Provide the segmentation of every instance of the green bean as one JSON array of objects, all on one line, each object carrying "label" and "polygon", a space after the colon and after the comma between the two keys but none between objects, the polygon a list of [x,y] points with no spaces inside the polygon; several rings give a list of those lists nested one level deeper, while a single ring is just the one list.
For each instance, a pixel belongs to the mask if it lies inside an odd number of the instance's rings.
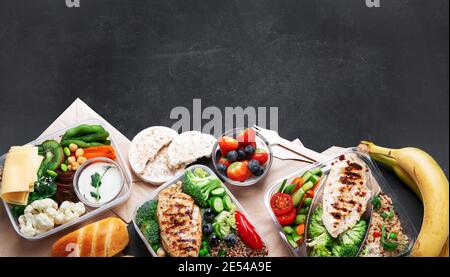
[{"label": "green bean", "polygon": [[75,137],[83,136],[89,134],[101,132],[105,132],[105,129],[100,125],[93,125],[83,124],[76,127],[68,129],[64,134],[62,138],[62,140],[64,140]]}]

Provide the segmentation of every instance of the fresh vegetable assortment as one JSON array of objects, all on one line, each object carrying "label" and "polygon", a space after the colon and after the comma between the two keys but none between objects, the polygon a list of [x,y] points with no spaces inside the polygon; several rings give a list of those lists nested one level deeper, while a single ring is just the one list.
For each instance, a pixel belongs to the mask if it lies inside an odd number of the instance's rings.
[{"label": "fresh vegetable assortment", "polygon": [[294,248],[298,247],[303,243],[305,236],[305,225],[308,212],[314,196],[314,190],[318,185],[323,174],[322,170],[319,168],[313,168],[302,175],[293,179],[288,183],[287,179],[283,180],[276,193],[271,196],[270,201],[270,206],[280,225],[282,225],[282,229],[285,236],[290,245]]},{"label": "fresh vegetable assortment", "polygon": [[216,166],[219,173],[234,181],[240,182],[244,182],[252,178],[257,178],[264,174],[269,158],[269,154],[266,148],[257,144],[255,131],[251,128],[245,129],[234,137],[224,135],[218,139],[219,152],[216,158]]},{"label": "fresh vegetable assortment", "polygon": [[[97,157],[117,158],[114,148],[110,145],[109,134],[101,125],[93,125],[83,124],[67,130],[61,135],[61,141],[56,138],[48,139],[37,145],[17,146],[11,147],[10,153],[6,157],[3,173],[8,181],[3,180],[2,189],[2,199],[9,204],[11,214],[17,221],[12,223],[17,225],[21,234],[26,237],[34,237],[45,233],[58,226],[63,225],[84,215],[86,211],[84,204],[80,202],[74,190],[74,176],[79,167],[89,159]],[[26,177],[15,176],[17,171],[16,167],[25,163],[26,159],[39,160],[38,166],[34,169],[32,164],[28,166],[20,166],[23,176],[35,176],[34,181],[30,186],[30,191],[19,192],[26,193],[27,197],[22,203],[11,203],[3,196],[4,190],[13,191],[16,186],[21,186],[20,181]]]},{"label": "fresh vegetable assortment", "polygon": [[[138,208],[134,220],[141,233],[158,256],[202,256],[206,257],[213,256],[267,256],[267,251],[261,238],[253,226],[241,212],[236,205],[219,179],[199,166],[192,169],[186,169],[184,175],[174,184],[170,184],[159,192],[157,199],[148,201]],[[182,236],[186,241],[180,241],[177,236]],[[146,231],[150,223],[152,232]],[[157,241],[155,233],[157,229],[159,233]],[[190,226],[186,230],[185,226]]]}]

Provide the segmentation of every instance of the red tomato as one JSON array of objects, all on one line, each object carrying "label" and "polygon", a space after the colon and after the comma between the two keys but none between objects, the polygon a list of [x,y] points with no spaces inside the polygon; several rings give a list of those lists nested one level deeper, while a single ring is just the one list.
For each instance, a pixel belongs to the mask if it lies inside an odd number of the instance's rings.
[{"label": "red tomato", "polygon": [[245,218],[245,216],[238,211],[236,211],[235,214],[236,225],[239,235],[243,241],[245,243],[251,248],[256,250],[260,250],[263,248],[263,244],[262,240],[251,223]]},{"label": "red tomato", "polygon": [[260,148],[257,148],[251,158],[256,160],[261,164],[259,165],[264,165],[267,161],[269,157],[268,153],[264,150]]},{"label": "red tomato", "polygon": [[233,138],[225,136],[221,137],[220,137],[218,141],[219,147],[221,151],[222,155],[226,155],[229,151],[236,150],[238,149],[239,145],[238,141]]},{"label": "red tomato", "polygon": [[247,164],[243,162],[233,162],[227,169],[227,174],[228,178],[229,178],[236,181],[244,181],[248,178],[249,174],[249,170]]},{"label": "red tomato", "polygon": [[276,193],[271,197],[270,204],[272,209],[275,215],[279,216],[287,213],[291,211],[293,207],[292,198],[289,194],[283,193]]},{"label": "red tomato", "polygon": [[221,156],[217,162],[220,163],[224,164],[227,168],[228,168],[231,163],[230,162],[226,157],[222,156]]},{"label": "red tomato", "polygon": [[373,237],[376,238],[377,237],[381,237],[381,233],[378,231],[374,231],[373,233]]},{"label": "red tomato", "polygon": [[237,136],[237,140],[241,146],[247,146],[247,145],[255,143],[256,146],[255,140],[256,136],[256,135],[255,131],[251,128],[247,128],[239,134]]},{"label": "red tomato", "polygon": [[278,220],[280,224],[284,226],[287,225],[291,225],[294,221],[297,213],[295,208],[292,208],[288,213],[278,216],[277,217]]}]

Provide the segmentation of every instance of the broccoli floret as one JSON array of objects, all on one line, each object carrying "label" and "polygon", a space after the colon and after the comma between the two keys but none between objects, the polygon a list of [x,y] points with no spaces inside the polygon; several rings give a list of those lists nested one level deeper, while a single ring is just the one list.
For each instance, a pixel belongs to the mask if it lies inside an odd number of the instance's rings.
[{"label": "broccoli floret", "polygon": [[216,188],[220,187],[220,180],[216,176],[210,175],[202,169],[197,168],[194,172],[190,170],[186,171],[184,176],[183,189],[184,192],[194,198],[195,202],[202,207],[207,207],[208,203],[207,201],[209,197],[211,191]]},{"label": "broccoli floret", "polygon": [[310,247],[314,247],[315,248],[319,246],[329,246],[332,242],[332,237],[326,232],[325,232],[320,235],[316,237],[312,237],[314,238],[306,244]]},{"label": "broccoli floret", "polygon": [[157,204],[158,204],[157,200],[151,200],[146,202],[140,207],[139,208],[136,213],[136,224],[140,227],[147,223],[148,221],[152,220],[156,221],[157,219]]},{"label": "broccoli floret", "polygon": [[314,211],[311,217],[311,221],[308,228],[308,232],[310,236],[314,238],[319,236],[322,234],[327,232],[327,231],[322,221],[322,217],[323,211],[321,207],[317,207]]},{"label": "broccoli floret", "polygon": [[159,242],[159,227],[158,223],[154,220],[150,220],[144,224],[141,228],[141,230],[147,240],[150,244],[158,244]]},{"label": "broccoli floret", "polygon": [[358,248],[356,245],[344,244],[333,244],[332,247],[332,252],[333,256],[340,257],[354,257],[356,256],[358,252]]},{"label": "broccoli floret", "polygon": [[316,245],[312,251],[311,257],[329,257],[333,254],[327,249],[327,247],[323,245]]},{"label": "broccoli floret", "polygon": [[349,229],[343,233],[342,233],[340,237],[343,244],[351,244],[357,246],[359,246],[362,242],[364,238],[367,229],[367,225],[366,221],[362,220],[360,220],[353,228]]}]

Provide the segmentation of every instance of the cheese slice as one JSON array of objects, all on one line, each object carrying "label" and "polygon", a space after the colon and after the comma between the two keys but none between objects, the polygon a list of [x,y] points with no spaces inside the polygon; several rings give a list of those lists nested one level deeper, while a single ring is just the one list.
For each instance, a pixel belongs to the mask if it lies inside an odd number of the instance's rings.
[{"label": "cheese slice", "polygon": [[27,203],[29,192],[34,190],[34,184],[37,180],[37,172],[43,157],[38,155],[38,151],[37,147],[28,145],[19,147],[17,146],[12,147],[6,157],[4,165],[2,180],[1,192],[0,196],[8,203],[13,204],[26,205]]}]

